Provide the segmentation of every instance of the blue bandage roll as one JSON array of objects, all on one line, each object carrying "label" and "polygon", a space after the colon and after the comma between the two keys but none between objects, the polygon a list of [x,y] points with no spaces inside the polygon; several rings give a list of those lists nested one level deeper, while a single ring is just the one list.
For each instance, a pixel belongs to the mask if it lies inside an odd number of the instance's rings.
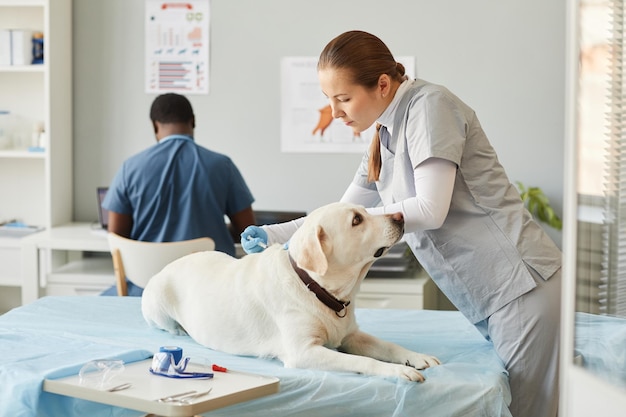
[{"label": "blue bandage roll", "polygon": [[181,361],[183,354],[183,350],[181,347],[173,346],[163,346],[159,348],[159,352],[171,353],[174,359],[175,364],[177,364]]}]

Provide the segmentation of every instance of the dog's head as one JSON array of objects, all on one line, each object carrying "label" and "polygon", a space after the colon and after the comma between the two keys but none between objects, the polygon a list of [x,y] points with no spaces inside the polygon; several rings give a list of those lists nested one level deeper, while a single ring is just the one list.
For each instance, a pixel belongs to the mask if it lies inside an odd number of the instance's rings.
[{"label": "dog's head", "polygon": [[299,267],[307,271],[323,286],[330,291],[346,296],[359,281],[364,277],[372,263],[381,256],[402,237],[404,228],[403,217],[401,213],[386,215],[371,215],[361,206],[345,203],[333,203],[314,210],[308,215],[302,225],[290,240],[289,251]]}]

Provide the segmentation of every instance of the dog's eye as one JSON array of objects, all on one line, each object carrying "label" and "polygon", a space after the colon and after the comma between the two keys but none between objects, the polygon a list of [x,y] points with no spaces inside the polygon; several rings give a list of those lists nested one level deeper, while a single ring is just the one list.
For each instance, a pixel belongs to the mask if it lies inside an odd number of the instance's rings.
[{"label": "dog's eye", "polygon": [[353,218],[352,225],[355,226],[361,224],[363,220],[362,216],[359,214],[355,214],[355,215]]}]

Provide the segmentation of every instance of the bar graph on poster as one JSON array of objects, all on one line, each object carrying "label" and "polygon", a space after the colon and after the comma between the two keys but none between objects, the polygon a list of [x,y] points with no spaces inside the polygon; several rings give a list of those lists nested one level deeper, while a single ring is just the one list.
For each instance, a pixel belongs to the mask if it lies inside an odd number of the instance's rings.
[{"label": "bar graph on poster", "polygon": [[[281,62],[281,152],[361,153],[366,150],[374,134],[375,126],[357,133],[338,120],[333,119],[331,109],[328,100],[322,92],[317,76],[317,57],[284,57]],[[400,56],[395,59],[405,66],[406,74],[410,79],[415,78],[415,56]]]},{"label": "bar graph on poster", "polygon": [[181,2],[168,2],[153,0],[145,0],[145,80],[147,93],[161,93],[174,92],[182,94],[208,94],[209,88],[209,0],[189,0]]}]

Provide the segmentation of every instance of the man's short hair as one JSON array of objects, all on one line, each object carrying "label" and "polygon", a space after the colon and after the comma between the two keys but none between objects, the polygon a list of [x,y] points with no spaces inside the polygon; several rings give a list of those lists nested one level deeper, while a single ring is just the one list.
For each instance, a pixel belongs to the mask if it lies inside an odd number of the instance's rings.
[{"label": "man's short hair", "polygon": [[186,123],[194,119],[194,114],[190,101],[184,96],[173,93],[167,93],[157,96],[151,105],[150,114],[150,118],[153,122],[168,123]]}]

